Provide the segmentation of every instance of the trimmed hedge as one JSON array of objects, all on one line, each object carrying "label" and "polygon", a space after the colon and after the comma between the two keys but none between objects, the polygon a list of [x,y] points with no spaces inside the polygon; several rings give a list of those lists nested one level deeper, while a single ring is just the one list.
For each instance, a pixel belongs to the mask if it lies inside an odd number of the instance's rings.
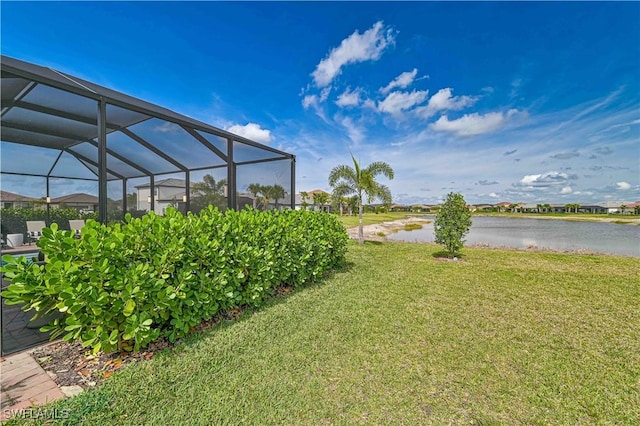
[{"label": "trimmed hedge", "polygon": [[40,317],[54,311],[62,312],[63,316],[42,329],[69,341],[78,340],[96,352],[120,349],[137,351],[162,336],[172,341],[184,336],[195,326],[230,308],[245,305],[259,306],[281,284],[299,285],[318,278],[326,271],[341,265],[345,257],[348,238],[343,226],[332,216],[324,213],[292,210],[263,212],[250,209],[222,213],[211,207],[198,214],[185,216],[171,208],[162,217],[151,213],[139,219],[127,215],[125,223],[105,225],[90,220],[83,229],[81,239],[76,239],[70,231],[60,231],[55,224],[45,230],[37,245],[46,256],[46,265],[30,264],[23,258],[3,257],[6,265],[0,269],[12,283],[2,294],[8,304],[25,303],[24,310],[35,309]]},{"label": "trimmed hedge", "polygon": [[1,232],[3,235],[17,233],[27,233],[26,221],[35,221],[40,220],[45,222],[47,226],[51,226],[51,224],[56,223],[60,229],[70,230],[68,220],[79,219],[97,219],[97,213],[80,213],[75,209],[68,209],[50,208],[48,215],[46,209],[0,209],[0,214]]}]

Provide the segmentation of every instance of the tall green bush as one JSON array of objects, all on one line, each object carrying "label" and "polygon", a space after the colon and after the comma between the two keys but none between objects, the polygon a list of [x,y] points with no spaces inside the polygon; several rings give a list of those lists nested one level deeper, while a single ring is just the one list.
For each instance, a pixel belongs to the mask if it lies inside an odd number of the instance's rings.
[{"label": "tall green bush", "polygon": [[34,309],[40,316],[57,310],[64,314],[42,330],[52,332],[52,338],[61,336],[68,341],[78,340],[97,351],[138,350],[163,335],[172,341],[186,335],[193,327],[227,309],[243,305],[259,306],[281,284],[300,285],[341,264],[346,253],[347,234],[335,217],[323,213],[291,210],[262,212],[251,209],[223,213],[213,208],[207,208],[198,215],[183,215],[170,208],[163,217],[151,213],[137,220],[127,215],[125,223],[102,225],[90,219],[82,232],[82,239],[76,239],[70,231],[61,231],[55,224],[44,230],[38,244],[47,259],[45,265],[29,264],[24,258],[2,257],[6,264],[1,269],[11,284],[2,294],[8,304],[25,304],[23,310]]}]

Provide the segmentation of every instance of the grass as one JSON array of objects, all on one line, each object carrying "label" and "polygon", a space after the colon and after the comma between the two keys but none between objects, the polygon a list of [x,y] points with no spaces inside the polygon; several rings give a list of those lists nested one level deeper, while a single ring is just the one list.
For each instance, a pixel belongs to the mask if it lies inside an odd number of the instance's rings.
[{"label": "grass", "polygon": [[236,322],[225,322],[157,355],[152,360],[127,367],[95,390],[50,406],[69,412],[68,424],[356,424],[640,424],[640,259],[619,257],[537,253],[467,248],[461,261],[441,261],[435,257],[441,248],[435,245],[402,243],[350,244],[347,268],[284,297],[273,299],[261,310],[245,312]]},{"label": "grass", "polygon": [[638,225],[638,220],[640,216],[628,214],[623,215],[617,214],[602,214],[580,213],[550,213],[552,212],[544,213],[495,212],[488,212],[481,211],[473,213],[476,215],[483,216],[497,216],[519,218],[551,218],[562,219],[572,221],[580,221],[595,222],[610,221],[613,223],[631,225]]},{"label": "grass", "polygon": [[409,223],[404,225],[404,230],[407,231],[418,230],[423,228],[423,225],[419,223]]}]

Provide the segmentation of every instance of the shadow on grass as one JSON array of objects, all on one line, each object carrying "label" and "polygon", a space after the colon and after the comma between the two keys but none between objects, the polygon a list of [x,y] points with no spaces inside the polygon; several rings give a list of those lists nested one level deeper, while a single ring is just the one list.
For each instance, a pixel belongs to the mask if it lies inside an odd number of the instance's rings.
[{"label": "shadow on grass", "polygon": [[437,259],[445,259],[452,260],[455,258],[460,260],[465,259],[465,255],[460,253],[458,253],[454,255],[452,255],[448,252],[444,250],[441,250],[436,252],[432,253],[432,257],[436,258]]}]

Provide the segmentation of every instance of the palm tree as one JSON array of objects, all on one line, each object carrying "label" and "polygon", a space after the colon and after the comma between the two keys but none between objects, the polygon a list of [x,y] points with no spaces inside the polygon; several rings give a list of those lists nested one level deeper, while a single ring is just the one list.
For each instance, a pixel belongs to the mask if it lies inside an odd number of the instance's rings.
[{"label": "palm tree", "polygon": [[321,211],[324,211],[324,206],[327,202],[329,198],[329,194],[322,192],[318,192],[313,194],[313,199],[314,205],[319,205]]},{"label": "palm tree", "polygon": [[347,199],[347,203],[349,211],[349,215],[353,215],[355,213],[353,213],[358,207],[358,199],[356,195],[353,196],[348,198]]},{"label": "palm tree", "polygon": [[300,195],[302,199],[302,203],[301,203],[303,211],[304,209],[305,211],[308,205],[307,200],[309,196],[307,191],[302,191],[301,190]]},{"label": "palm tree", "polygon": [[258,195],[262,190],[262,188],[260,184],[256,183],[253,183],[248,185],[247,190],[252,195],[253,199],[253,209],[257,209],[257,201]]},{"label": "palm tree", "polygon": [[620,208],[621,214],[624,214],[627,207],[625,204],[622,204],[621,206],[620,204]]},{"label": "palm tree", "polygon": [[278,207],[278,200],[285,197],[286,193],[286,192],[285,188],[280,185],[276,184],[271,187],[271,195],[275,200],[275,208],[277,211]]},{"label": "palm tree", "polygon": [[275,190],[274,186],[268,185],[264,185],[266,186],[261,186],[261,191],[262,196],[260,199],[264,207],[265,212],[267,209],[268,211],[268,207],[270,199],[274,198]]},{"label": "palm tree", "polygon": [[363,225],[363,197],[366,195],[370,204],[376,197],[387,203],[391,202],[391,194],[390,189],[386,186],[376,182],[376,177],[381,174],[391,180],[394,178],[394,172],[390,165],[384,162],[375,162],[362,169],[352,154],[353,168],[347,165],[338,165],[331,170],[329,177],[329,184],[333,189],[333,196],[338,197],[353,195],[357,196],[359,216],[359,228],[358,232],[359,244],[364,244]]},{"label": "palm tree", "polygon": [[216,182],[215,178],[212,175],[208,174],[203,177],[203,181],[194,183],[191,187],[191,192],[193,195],[191,202],[191,210],[196,213],[210,205],[220,208],[224,208],[226,205],[226,200],[224,196],[224,188],[226,185],[226,179],[222,179]]},{"label": "palm tree", "polygon": [[340,216],[344,215],[343,214],[344,208],[348,205],[349,199],[346,197],[343,196],[338,199],[339,208],[340,212]]}]

